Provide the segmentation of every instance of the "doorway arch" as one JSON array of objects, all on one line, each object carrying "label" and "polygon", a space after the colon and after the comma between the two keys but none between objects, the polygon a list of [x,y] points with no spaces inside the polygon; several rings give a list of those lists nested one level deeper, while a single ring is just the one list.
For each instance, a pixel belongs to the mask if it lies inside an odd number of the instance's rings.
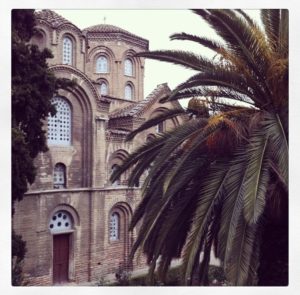
[{"label": "doorway arch", "polygon": [[74,209],[67,205],[60,205],[53,210],[49,219],[48,226],[49,231],[52,236],[52,281],[54,285],[57,285],[69,282],[74,280],[75,267],[74,262],[74,242],[76,234],[76,227],[79,221],[78,215]]}]

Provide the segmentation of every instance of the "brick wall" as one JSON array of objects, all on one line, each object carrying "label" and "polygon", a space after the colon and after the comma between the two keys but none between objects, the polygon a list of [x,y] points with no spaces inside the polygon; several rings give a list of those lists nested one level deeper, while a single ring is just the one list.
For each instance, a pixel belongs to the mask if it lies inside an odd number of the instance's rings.
[{"label": "brick wall", "polygon": [[[35,161],[37,172],[36,180],[23,200],[16,204],[13,226],[17,233],[22,235],[27,244],[27,249],[24,270],[30,285],[52,285],[53,261],[53,238],[48,224],[53,214],[59,210],[66,210],[73,218],[74,224],[70,239],[69,276],[70,282],[81,283],[97,280],[106,275],[118,271],[120,267],[127,265],[129,252],[137,233],[128,233],[127,229],[133,212],[140,201],[140,189],[130,189],[126,187],[128,172],[122,176],[121,186],[112,188],[109,178],[114,157],[120,150],[124,154],[130,153],[146,141],[147,135],[157,131],[154,127],[136,136],[134,142],[125,142],[125,134],[107,136],[108,127],[117,128],[126,126],[130,129],[135,128],[152,115],[154,109],[160,107],[160,103],[155,103],[138,118],[122,120],[108,123],[108,112],[131,103],[123,100],[125,83],[129,81],[134,85],[135,91],[134,100],[143,100],[144,59],[134,59],[134,76],[130,77],[124,75],[124,60],[135,52],[142,51],[141,47],[135,46],[122,40],[101,41],[96,38],[87,41],[78,29],[69,24],[57,29],[40,22],[39,27],[42,31],[42,36],[32,41],[42,46],[50,47],[55,57],[48,61],[55,76],[77,80],[77,87],[69,91],[59,90],[58,95],[64,98],[70,105],[72,112],[72,138],[70,146],[49,146],[49,151],[38,156]],[[53,169],[56,163],[63,163],[66,167],[67,189],[53,189]],[[72,39],[74,54],[72,66],[62,65],[62,37],[67,34]],[[120,216],[120,235],[118,241],[111,241],[109,237],[109,216],[115,210]],[[105,108],[101,104],[96,82],[100,78],[105,78],[109,84],[110,90],[109,95],[113,96]],[[110,58],[110,71],[106,74],[95,73],[95,60],[102,52]],[[141,256],[133,262],[134,269],[145,266],[145,256]],[[166,124],[166,129],[173,128],[178,123],[169,120]],[[85,45],[88,41],[89,48]]]}]

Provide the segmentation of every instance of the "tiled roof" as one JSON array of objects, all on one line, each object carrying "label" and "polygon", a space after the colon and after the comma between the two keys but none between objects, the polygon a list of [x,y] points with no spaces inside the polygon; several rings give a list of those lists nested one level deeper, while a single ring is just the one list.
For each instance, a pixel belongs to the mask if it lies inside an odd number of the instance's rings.
[{"label": "tiled roof", "polygon": [[109,33],[112,32],[123,33],[132,34],[127,31],[123,29],[113,25],[105,24],[100,24],[92,26],[91,26],[84,29],[83,28],[83,32],[105,32]]},{"label": "tiled roof", "polygon": [[84,29],[83,30],[83,34],[90,33],[121,33],[134,37],[144,40],[144,39],[125,30],[116,26],[107,24],[99,24],[97,25],[91,26]]},{"label": "tiled roof", "polygon": [[71,22],[63,17],[52,10],[46,9],[43,10],[35,12],[35,14],[38,19],[42,19],[48,22],[53,27],[58,27],[62,25],[67,23],[72,24]]},{"label": "tiled roof", "polygon": [[146,107],[154,103],[157,99],[161,98],[165,91],[170,91],[169,86],[168,88],[167,83],[163,83],[158,85],[145,99],[135,104],[132,104],[121,109],[117,110],[116,110],[109,115],[110,118],[131,117],[136,117],[142,114]]}]

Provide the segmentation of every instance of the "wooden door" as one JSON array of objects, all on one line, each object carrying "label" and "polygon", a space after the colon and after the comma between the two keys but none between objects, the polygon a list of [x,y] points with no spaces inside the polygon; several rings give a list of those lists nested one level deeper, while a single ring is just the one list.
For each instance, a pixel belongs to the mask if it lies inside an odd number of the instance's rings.
[{"label": "wooden door", "polygon": [[54,235],[53,238],[53,280],[54,284],[58,284],[69,281],[68,280],[69,264],[69,241],[70,235],[68,234],[60,234],[58,235]]}]

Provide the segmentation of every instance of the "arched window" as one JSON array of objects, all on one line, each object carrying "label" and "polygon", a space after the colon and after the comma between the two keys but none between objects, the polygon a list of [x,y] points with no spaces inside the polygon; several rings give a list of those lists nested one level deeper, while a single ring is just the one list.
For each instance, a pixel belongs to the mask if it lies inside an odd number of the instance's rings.
[{"label": "arched window", "polygon": [[[121,184],[121,180],[119,179],[116,180],[116,181],[112,183],[112,186],[119,186]],[[118,169],[119,167],[119,165],[115,164],[114,164],[111,169],[111,173],[112,173]]]},{"label": "arched window", "polygon": [[130,59],[126,59],[124,63],[124,74],[128,76],[133,76],[133,64],[131,60]]},{"label": "arched window", "polygon": [[108,60],[105,56],[101,56],[97,59],[96,68],[96,72],[99,73],[107,73],[108,71]]},{"label": "arched window", "polygon": [[52,100],[52,104],[54,104],[57,112],[54,116],[48,115],[48,132],[47,137],[49,145],[71,145],[71,110],[70,106],[67,101],[60,97],[54,97]]},{"label": "arched window", "polygon": [[125,87],[125,99],[130,100],[132,100],[133,96],[133,89],[131,85],[129,84],[128,83]]},{"label": "arched window", "polygon": [[51,218],[49,225],[50,232],[53,234],[61,233],[70,231],[73,227],[73,220],[71,216],[67,211],[61,210],[59,211],[57,211]]},{"label": "arched window", "polygon": [[110,226],[109,230],[110,238],[111,241],[118,240],[120,235],[119,231],[120,225],[120,217],[118,213],[115,212],[111,214],[110,219]]},{"label": "arched window", "polygon": [[73,47],[72,40],[68,37],[64,37],[63,40],[63,64],[72,65]]},{"label": "arched window", "polygon": [[53,175],[53,188],[58,189],[67,187],[66,186],[66,169],[65,165],[61,163],[57,163],[54,168]]},{"label": "arched window", "polygon": [[99,88],[101,96],[102,95],[107,95],[108,93],[108,87],[106,83],[107,82],[101,81]]}]

